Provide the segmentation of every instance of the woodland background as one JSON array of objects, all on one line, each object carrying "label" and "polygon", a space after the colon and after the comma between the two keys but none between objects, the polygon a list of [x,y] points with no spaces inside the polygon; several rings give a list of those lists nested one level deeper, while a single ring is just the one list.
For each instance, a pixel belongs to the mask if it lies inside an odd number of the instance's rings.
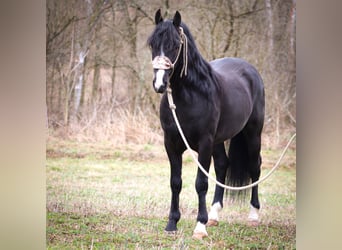
[{"label": "woodland background", "polygon": [[115,1],[81,0],[46,0],[46,96],[49,136],[78,141],[97,142],[104,141],[116,145],[128,143],[139,144],[155,144],[162,143],[162,133],[158,116],[160,95],[156,94],[152,87],[152,77],[151,54],[145,42],[154,28],[154,14],[160,7],[165,18],[172,18],[176,10],[180,11],[183,20],[188,26],[194,37],[201,54],[208,60],[223,57],[240,57],[252,63],[259,71],[265,83],[266,101],[266,113],[263,140],[265,146],[271,148],[281,147],[296,129],[296,66],[295,62],[296,46],[296,0],[191,0],[187,1],[173,0],[119,0]]}]

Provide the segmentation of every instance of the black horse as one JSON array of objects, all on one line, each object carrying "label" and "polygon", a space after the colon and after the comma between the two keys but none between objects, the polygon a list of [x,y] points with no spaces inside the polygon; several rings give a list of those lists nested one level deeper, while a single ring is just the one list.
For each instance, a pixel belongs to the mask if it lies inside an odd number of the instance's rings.
[{"label": "black horse", "polygon": [[[154,73],[153,86],[156,92],[164,93],[160,106],[160,118],[162,127],[164,131],[164,144],[170,162],[171,174],[170,182],[172,193],[171,204],[168,222],[165,231],[177,231],[177,223],[180,219],[179,196],[182,186],[182,155],[186,147],[180,136],[171,112],[165,91],[168,85],[172,90],[172,97],[177,108],[176,113],[190,147],[198,153],[198,160],[208,172],[211,160],[213,155],[216,178],[219,182],[239,186],[259,179],[261,160],[260,152],[261,146],[261,135],[263,127],[265,103],[263,81],[255,68],[244,60],[236,58],[223,58],[208,62],[200,55],[193,38],[188,28],[181,20],[180,12],[175,13],[173,20],[164,20],[159,9],[155,15],[155,22],[156,26],[148,41],[152,54]],[[197,224],[193,236],[200,238],[207,236],[206,225],[218,225],[218,211],[222,209],[224,189],[216,185],[214,197],[209,215],[206,206],[206,195],[208,187],[208,179],[198,168],[195,187],[199,198]],[[258,221],[258,211],[260,207],[258,196],[258,187],[254,186],[252,190],[251,199],[251,209],[248,220]],[[230,139],[228,157],[225,150],[224,141]]]}]

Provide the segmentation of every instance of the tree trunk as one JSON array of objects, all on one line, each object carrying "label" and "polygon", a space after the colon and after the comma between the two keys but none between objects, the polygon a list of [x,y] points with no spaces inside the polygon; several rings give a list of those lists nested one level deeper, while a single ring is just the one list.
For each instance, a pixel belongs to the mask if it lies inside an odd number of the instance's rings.
[{"label": "tree trunk", "polygon": [[138,91],[139,89],[136,85],[136,80],[138,77],[136,67],[138,67],[137,50],[137,18],[136,13],[135,13],[133,18],[129,17],[133,14],[130,14],[129,7],[130,9],[130,5],[127,0],[126,2],[125,0],[124,7],[124,12],[125,22],[127,26],[128,35],[129,55],[129,59],[131,59],[127,62],[131,65],[127,68],[129,68],[131,72],[127,78],[129,86],[130,84],[131,93],[133,101],[133,105],[132,107],[134,115],[135,113],[140,101],[139,99],[139,95]]},{"label": "tree trunk", "polygon": [[[97,55],[95,55],[95,63],[93,77],[93,82],[91,96],[91,103],[95,104],[97,101],[98,95],[99,97],[98,91],[99,87],[100,75],[100,68],[99,61]],[[97,53],[96,51],[95,53]]]},{"label": "tree trunk", "polygon": [[[115,32],[112,32],[112,37],[111,35],[112,41],[112,63],[111,68],[112,72],[111,79],[111,92],[110,101],[111,107],[113,107],[115,100],[115,86],[116,72],[116,68],[117,46],[116,41]],[[116,25],[115,22],[116,22],[116,18],[114,5],[113,4],[111,9],[112,13],[112,24],[113,30]]]},{"label": "tree trunk", "polygon": [[89,57],[85,57],[84,62],[82,73],[83,77],[83,86],[81,92],[81,98],[79,106],[79,109],[82,111],[83,110],[85,105],[84,101],[85,95],[85,90],[87,79],[86,69],[87,65],[87,60],[88,62],[87,58]]},{"label": "tree trunk", "polygon": [[75,81],[76,81],[74,89],[74,102],[73,119],[76,119],[79,110],[82,92],[83,91],[84,79],[84,74],[85,72],[84,67],[86,55],[86,52],[80,51],[79,54],[79,66],[75,73]]},{"label": "tree trunk", "polygon": [[231,0],[228,0],[227,2],[229,13],[229,30],[226,44],[223,51],[224,54],[228,51],[231,45],[233,36],[234,34],[234,25],[235,19],[233,11],[233,4]]},{"label": "tree trunk", "polygon": [[268,39],[269,43],[268,50],[268,55],[272,55],[274,46],[273,39],[273,32],[274,34],[273,27],[273,15],[272,11],[271,0],[265,0],[265,4],[267,16],[268,29],[267,34]]}]

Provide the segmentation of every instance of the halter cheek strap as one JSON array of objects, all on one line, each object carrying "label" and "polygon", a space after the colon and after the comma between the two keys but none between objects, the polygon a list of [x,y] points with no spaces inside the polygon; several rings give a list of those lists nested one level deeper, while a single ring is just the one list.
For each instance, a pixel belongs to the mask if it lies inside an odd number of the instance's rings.
[{"label": "halter cheek strap", "polygon": [[[183,53],[183,64],[182,69],[180,75],[182,78],[183,72],[186,77],[187,73],[187,68],[188,62],[187,53],[188,47],[187,38],[184,32],[182,27],[179,27],[180,33],[180,37],[181,39],[180,44],[176,58],[173,64],[170,59],[166,56],[156,56],[152,61],[152,65],[154,69],[160,69],[164,70],[171,69],[174,69],[174,66],[177,62],[181,53],[182,46],[184,46]],[[173,74],[173,70],[172,71],[170,75],[172,75]]]}]

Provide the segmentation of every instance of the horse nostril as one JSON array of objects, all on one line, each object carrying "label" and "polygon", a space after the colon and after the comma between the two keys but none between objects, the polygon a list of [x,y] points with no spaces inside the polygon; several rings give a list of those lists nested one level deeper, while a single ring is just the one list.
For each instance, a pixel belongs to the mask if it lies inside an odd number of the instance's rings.
[{"label": "horse nostril", "polygon": [[166,89],[166,85],[162,85],[164,86],[160,86],[160,87],[157,91],[157,93],[164,93]]}]

